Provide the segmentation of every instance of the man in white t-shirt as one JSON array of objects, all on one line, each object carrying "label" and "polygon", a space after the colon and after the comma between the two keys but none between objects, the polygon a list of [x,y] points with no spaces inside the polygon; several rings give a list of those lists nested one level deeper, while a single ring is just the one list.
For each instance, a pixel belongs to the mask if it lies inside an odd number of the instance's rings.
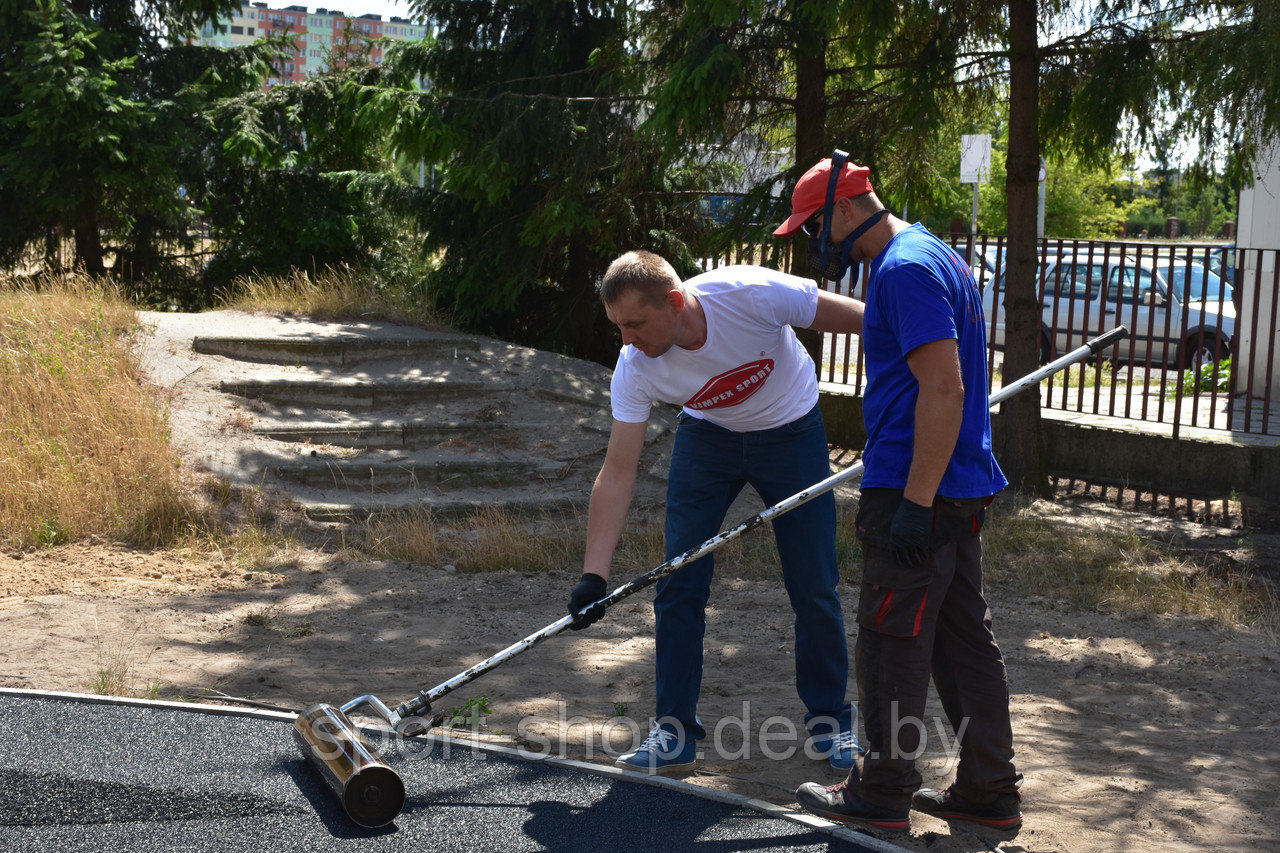
[{"label": "man in white t-shirt", "polygon": [[[612,380],[613,425],[606,457],[591,493],[584,572],[568,603],[575,615],[604,596],[612,558],[626,521],[652,403],[658,400],[682,406],[670,467],[666,511],[666,553],[669,560],[718,534],[730,505],[748,483],[770,506],[830,476],[828,446],[818,403],[817,370],[792,328],[860,333],[863,303],[818,289],[813,281],[753,266],[723,267],[683,282],[667,261],[649,252],[629,252],[612,262],[598,289],[608,317],[621,330],[623,345]],[[856,709],[846,699],[848,656],[836,565],[834,496],[828,493],[773,520],[785,584],[795,616],[796,682],[813,748],[841,769],[851,767],[860,749],[855,736]],[[655,586],[656,656],[656,711],[654,728],[639,748],[618,758],[619,765],[655,774],[689,769],[696,760],[696,741],[707,736],[696,712],[701,683],[705,613],[714,566],[710,553],[659,581]],[[604,609],[596,606],[577,619],[572,627],[579,630],[599,619]]]}]

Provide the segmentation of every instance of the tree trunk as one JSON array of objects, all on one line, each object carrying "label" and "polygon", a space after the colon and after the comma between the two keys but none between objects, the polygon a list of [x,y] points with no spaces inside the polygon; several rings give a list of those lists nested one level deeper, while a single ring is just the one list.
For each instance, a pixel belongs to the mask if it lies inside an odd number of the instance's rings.
[{"label": "tree trunk", "polygon": [[798,8],[792,18],[797,30],[794,58],[796,71],[795,121],[796,134],[794,138],[798,173],[806,171],[820,159],[831,154],[826,148],[826,96],[825,87],[827,76],[825,60],[826,34],[816,26],[802,23],[815,17]]},{"label": "tree trunk", "polygon": [[62,268],[61,246],[62,236],[60,227],[55,225],[45,228],[45,264],[48,271],[61,272]]},{"label": "tree trunk", "polygon": [[[826,94],[825,33],[815,26],[803,23],[816,20],[818,16],[806,13],[803,2],[796,4],[791,19],[797,28],[794,56],[796,71],[795,121],[795,145],[797,178],[824,157],[830,156],[831,152],[826,149]],[[790,273],[803,277],[811,277],[807,262],[807,243],[801,234],[793,238]],[[797,330],[798,338],[815,362],[821,375],[822,359],[822,334],[807,330]]]},{"label": "tree trunk", "polygon": [[[1006,329],[1003,374],[1006,384],[1035,370],[1039,362],[1040,304],[1038,296],[1036,214],[1039,166],[1037,5],[1035,0],[1009,0],[1010,42],[1010,119],[1006,193],[1008,216],[1008,259],[1006,304]],[[998,459],[1012,486],[1025,493],[1048,496],[1050,490],[1044,456],[1039,394],[1029,390],[1001,404],[1002,427],[997,448]]]},{"label": "tree trunk", "polygon": [[567,351],[612,368],[617,360],[618,344],[616,335],[609,332],[609,326],[595,289],[597,275],[593,274],[587,241],[581,235],[569,238],[567,253],[569,257],[566,308],[555,320],[556,327],[548,341],[563,341]]},{"label": "tree trunk", "polygon": [[104,256],[97,216],[97,200],[91,195],[87,195],[77,207],[75,214],[74,237],[76,253],[76,264],[90,276],[97,277],[105,274]]}]

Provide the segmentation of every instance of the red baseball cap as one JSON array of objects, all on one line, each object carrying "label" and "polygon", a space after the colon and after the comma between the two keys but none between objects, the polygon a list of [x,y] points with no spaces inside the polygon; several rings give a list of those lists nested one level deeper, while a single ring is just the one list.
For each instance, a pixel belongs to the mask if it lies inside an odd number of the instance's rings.
[{"label": "red baseball cap", "polygon": [[[790,236],[800,229],[801,225],[822,208],[825,204],[831,168],[831,158],[825,158],[805,173],[796,185],[792,198],[792,214],[772,232],[776,236],[785,237]],[[874,191],[869,179],[869,169],[847,161],[838,179],[834,198],[853,197]]]}]

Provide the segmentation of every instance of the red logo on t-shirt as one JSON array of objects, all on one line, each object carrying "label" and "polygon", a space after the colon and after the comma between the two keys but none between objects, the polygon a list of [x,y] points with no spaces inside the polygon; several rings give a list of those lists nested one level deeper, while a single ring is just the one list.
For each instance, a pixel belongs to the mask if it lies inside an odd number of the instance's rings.
[{"label": "red logo on t-shirt", "polygon": [[702,410],[735,406],[747,400],[764,386],[765,382],[774,369],[774,361],[770,359],[762,359],[745,364],[712,378],[691,398],[683,405],[690,410]]}]

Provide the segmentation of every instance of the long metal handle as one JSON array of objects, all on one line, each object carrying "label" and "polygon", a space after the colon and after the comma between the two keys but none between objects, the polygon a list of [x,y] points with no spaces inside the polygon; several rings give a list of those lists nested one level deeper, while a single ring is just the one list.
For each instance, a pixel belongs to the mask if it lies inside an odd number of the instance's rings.
[{"label": "long metal handle", "polygon": [[[851,466],[796,494],[752,516],[738,525],[671,559],[619,587],[584,610],[601,604],[607,608],[643,589],[749,531],[824,494],[844,482],[861,475],[865,465],[860,461]],[[398,707],[392,723],[431,707],[431,703],[521,653],[562,632],[570,626],[575,616],[567,615],[459,674]],[[1127,327],[1119,326],[992,394],[988,400],[992,406],[1032,386],[1077,361],[1097,353],[1128,335]]]},{"label": "long metal handle", "polygon": [[1097,354],[1129,335],[1128,328],[1122,325],[1116,327],[1035,371],[1002,388],[990,396],[988,405],[993,406],[1031,386],[1038,385],[1040,381],[1076,362],[1091,355]]}]

